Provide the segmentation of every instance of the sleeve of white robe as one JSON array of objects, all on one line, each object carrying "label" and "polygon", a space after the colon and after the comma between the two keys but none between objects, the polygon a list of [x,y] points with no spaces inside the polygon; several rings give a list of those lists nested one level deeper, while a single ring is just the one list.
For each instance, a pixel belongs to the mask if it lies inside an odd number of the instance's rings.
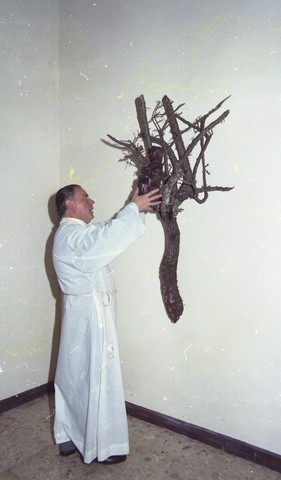
[{"label": "sleeve of white robe", "polygon": [[71,258],[72,266],[85,273],[92,273],[111,263],[117,257],[140,236],[142,235],[145,229],[144,220],[145,215],[139,212],[137,205],[132,202],[119,212],[117,216],[113,220],[99,224],[92,223],[83,225],[79,228],[67,228],[61,230],[56,239],[56,245],[54,251],[54,261],[65,260],[68,264],[66,256],[71,253]]}]

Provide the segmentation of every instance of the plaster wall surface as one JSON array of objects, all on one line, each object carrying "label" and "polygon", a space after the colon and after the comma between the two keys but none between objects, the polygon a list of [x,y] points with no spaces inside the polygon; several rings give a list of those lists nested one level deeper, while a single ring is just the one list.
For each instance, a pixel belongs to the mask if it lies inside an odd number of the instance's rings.
[{"label": "plaster wall surface", "polygon": [[2,3],[1,34],[4,43],[0,54],[6,71],[0,80],[4,108],[1,112],[1,153],[3,224],[1,235],[1,399],[52,380],[58,336],[58,295],[49,259],[54,216],[51,198],[59,185],[79,182],[96,201],[95,218],[99,220],[111,217],[124,203],[130,193],[135,176],[133,169],[118,161],[122,153],[102,142],[108,132],[117,138],[132,139],[138,129],[134,101],[142,93],[150,110],[166,94],[177,104],[185,103],[182,114],[191,120],[208,111],[224,98],[231,95],[224,107],[231,110],[225,123],[216,127],[207,155],[210,184],[236,187],[229,193],[212,193],[205,204],[185,203],[178,217],[181,233],[181,247],[178,270],[178,283],[185,305],[184,313],[176,325],[171,324],[164,310],[159,289],[158,270],[164,242],[161,226],[154,215],[147,215],[147,230],[143,237],[112,264],[118,288],[118,327],[125,393],[128,401],[247,442],[280,454],[280,328],[279,275],[281,259],[279,244],[281,230],[280,195],[280,37],[281,12],[279,0],[221,1],[144,1],[140,3],[128,1],[13,1]]},{"label": "plaster wall surface", "polygon": [[[1,106],[0,117],[0,141],[1,186],[0,193],[1,215],[0,252],[1,263],[0,292],[0,399],[6,398],[45,383],[53,374],[53,353],[54,305],[54,299],[47,279],[53,276],[50,260],[49,238],[53,229],[49,213],[53,216],[53,207],[48,211],[49,198],[59,184],[58,62],[58,4],[54,1],[32,0],[28,1],[4,0],[1,2],[0,25],[1,48],[0,53],[1,70],[0,83]],[[55,282],[53,278],[52,283],[55,291]]]},{"label": "plaster wall surface", "polygon": [[208,111],[224,98],[231,95],[224,107],[231,111],[225,123],[216,127],[207,154],[210,185],[235,186],[230,193],[212,193],[205,204],[185,203],[178,219],[181,231],[181,248],[178,270],[179,287],[185,304],[184,314],[176,325],[171,324],[165,312],[159,290],[158,269],[163,250],[163,232],[154,215],[147,215],[147,230],[144,236],[113,264],[118,290],[118,328],[126,397],[128,401],[280,453],[280,305],[278,301],[280,261],[279,237],[281,232],[280,215],[280,134],[280,2],[276,1],[189,1],[109,2],[61,2],[60,47],[61,99],[61,172],[62,184],[71,179],[81,183],[96,200],[95,213],[97,220],[110,217],[127,200],[134,178],[134,169],[117,162],[123,154],[101,142],[108,133],[120,139],[132,139],[138,129],[134,101],[142,93],[150,112],[165,93],[177,104],[186,103],[181,112],[191,121]]}]

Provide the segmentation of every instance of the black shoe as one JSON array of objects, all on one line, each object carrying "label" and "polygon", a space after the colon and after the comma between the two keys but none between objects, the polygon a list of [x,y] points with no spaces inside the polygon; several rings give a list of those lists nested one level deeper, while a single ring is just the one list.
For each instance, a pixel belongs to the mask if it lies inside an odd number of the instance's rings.
[{"label": "black shoe", "polygon": [[75,453],[77,450],[75,446],[72,441],[67,441],[69,442],[66,442],[59,444],[59,452],[61,456],[69,456]]},{"label": "black shoe", "polygon": [[111,465],[121,463],[127,460],[127,455],[117,455],[115,456],[111,456],[107,458],[107,459],[103,461],[99,461],[97,460],[98,463],[106,465]]}]

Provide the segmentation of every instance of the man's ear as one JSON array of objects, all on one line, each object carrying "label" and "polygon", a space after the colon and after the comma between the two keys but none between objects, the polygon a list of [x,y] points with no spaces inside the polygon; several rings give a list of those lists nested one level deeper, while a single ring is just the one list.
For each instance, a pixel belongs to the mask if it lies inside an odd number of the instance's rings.
[{"label": "man's ear", "polygon": [[74,207],[74,201],[71,199],[67,199],[65,202],[65,204],[67,211],[72,211]]}]

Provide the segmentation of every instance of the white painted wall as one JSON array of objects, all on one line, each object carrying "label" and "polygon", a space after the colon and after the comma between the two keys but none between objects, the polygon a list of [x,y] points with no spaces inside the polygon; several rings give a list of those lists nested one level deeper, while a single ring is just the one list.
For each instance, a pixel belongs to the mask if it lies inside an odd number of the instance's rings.
[{"label": "white painted wall", "polygon": [[280,81],[281,67],[280,44],[280,1],[229,1],[135,1],[61,2],[61,75],[62,141],[61,170],[62,184],[72,179],[83,184],[96,200],[96,216],[98,220],[111,215],[125,201],[134,177],[134,171],[118,161],[120,153],[100,142],[109,133],[119,138],[130,139],[137,129],[134,99],[143,93],[149,108],[166,93],[177,104],[185,102],[184,114],[192,120],[206,112],[231,93],[227,106],[232,111],[226,122],[217,127],[207,157],[211,172],[210,183],[214,185],[235,185],[232,193],[214,193],[203,206],[188,201],[179,217],[181,232],[181,252],[178,271],[180,288],[186,309],[178,324],[172,326],[165,313],[159,292],[158,269],[163,249],[163,233],[154,216],[148,216],[146,235],[113,265],[118,288],[119,334],[127,401],[140,405],[280,453],[280,303],[278,299],[278,278],[281,257],[279,246],[280,232]]},{"label": "white painted wall", "polygon": [[1,187],[0,192],[1,214],[0,249],[0,400],[42,384],[52,377],[53,366],[52,338],[54,326],[54,301],[46,274],[52,275],[50,264],[48,238],[51,234],[52,226],[48,210],[49,196],[53,194],[59,184],[59,134],[58,111],[58,5],[56,1],[32,0],[1,0],[0,31],[1,40],[0,57],[1,65],[0,88],[1,101],[0,116],[0,143]]},{"label": "white painted wall", "polygon": [[[36,242],[26,261],[26,272],[12,281],[10,267],[23,267],[19,260],[15,262],[15,246],[21,244],[19,232],[25,231],[27,222],[17,211],[18,203],[13,199],[6,215],[12,237],[5,258],[3,299],[11,298],[10,305],[1,308],[2,314],[6,310],[5,343],[5,364],[1,376],[6,382],[3,398],[9,396],[8,391],[19,392],[48,380],[43,354],[38,353],[35,373],[29,355],[23,372],[23,349],[15,357],[10,355],[14,331],[32,347],[31,336],[27,334],[29,323],[36,310],[23,323],[18,311],[25,306],[19,299],[29,298],[31,284],[41,291],[41,308],[37,328],[47,331],[45,336],[40,332],[34,337],[35,345],[41,337],[51,342],[49,316],[54,315],[54,301],[44,274],[44,265],[38,268],[51,226],[45,208],[47,200],[60,183],[80,182],[96,200],[96,220],[108,217],[122,205],[130,191],[135,172],[118,161],[120,153],[101,142],[108,132],[118,138],[130,139],[137,130],[134,99],[143,93],[149,108],[166,93],[177,104],[185,102],[184,115],[192,120],[231,94],[226,106],[232,111],[226,122],[217,127],[207,154],[212,185],[235,185],[231,193],[213,193],[203,206],[187,201],[179,218],[181,233],[181,250],[178,272],[180,290],[185,303],[185,312],[176,325],[171,324],[165,313],[159,291],[158,268],[163,249],[163,235],[160,224],[153,215],[147,215],[147,230],[144,236],[113,264],[118,290],[119,335],[126,399],[131,402],[248,442],[280,454],[280,307],[277,276],[280,270],[280,133],[280,29],[281,13],[279,0],[219,1],[118,1],[62,0],[60,4],[59,47],[60,97],[60,165],[57,160],[57,105],[55,96],[44,106],[40,101],[42,115],[55,114],[48,131],[45,120],[43,134],[48,139],[40,149],[40,158],[52,159],[50,163],[40,161],[40,171],[33,165],[34,182],[31,187],[26,167],[22,176],[33,194],[35,183],[40,193],[41,210],[36,217],[30,215],[34,204],[26,201],[23,212],[28,220],[33,219],[31,234],[24,242],[23,255],[27,252],[28,238]],[[56,26],[55,3],[47,2],[53,30],[47,57],[55,50]],[[10,166],[9,177],[12,186],[20,180]],[[24,134],[25,144],[34,150],[37,143]],[[43,29],[40,37],[33,38],[46,47],[46,36]],[[56,83],[48,70],[49,87],[56,91]],[[45,62],[38,53],[33,70],[41,60],[43,73]],[[7,377],[13,378],[13,388],[7,388]],[[18,165],[20,154],[14,153],[14,163]],[[10,209],[15,215],[11,221]]]}]

